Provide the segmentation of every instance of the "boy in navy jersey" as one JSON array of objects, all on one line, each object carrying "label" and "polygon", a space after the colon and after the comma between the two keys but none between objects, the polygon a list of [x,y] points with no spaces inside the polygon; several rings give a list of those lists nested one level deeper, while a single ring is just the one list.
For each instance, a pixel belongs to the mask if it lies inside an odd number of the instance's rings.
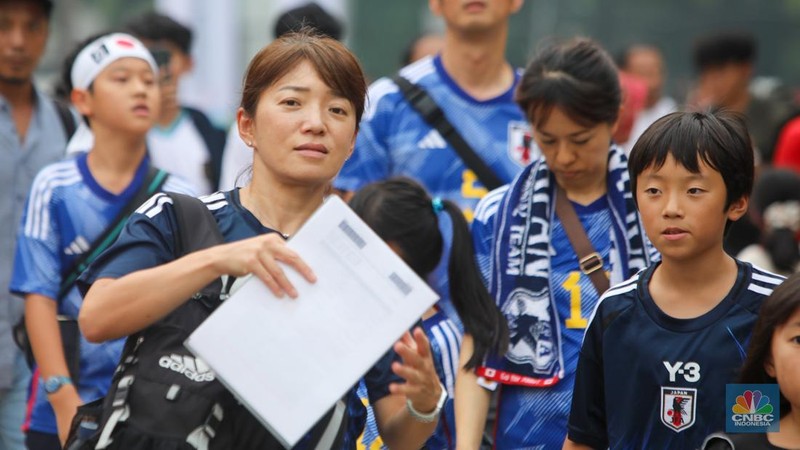
[{"label": "boy in navy jersey", "polygon": [[784,278],[728,257],[721,244],[728,225],[745,214],[753,181],[753,149],[742,118],[728,113],[673,113],[658,120],[644,133],[632,150],[629,166],[632,188],[647,234],[661,254],[661,261],[606,292],[600,301],[585,336],[579,359],[565,449],[589,448],[634,449],[696,449],[708,433],[725,429],[725,384],[733,382],[745,356],[746,345],[761,303]]}]

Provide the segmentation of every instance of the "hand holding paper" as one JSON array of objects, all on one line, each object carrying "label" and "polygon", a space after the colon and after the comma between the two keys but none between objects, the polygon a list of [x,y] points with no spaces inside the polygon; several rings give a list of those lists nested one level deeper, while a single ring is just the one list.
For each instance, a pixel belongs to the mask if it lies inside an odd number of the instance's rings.
[{"label": "hand holding paper", "polygon": [[279,262],[287,265],[301,275],[307,282],[316,282],[316,277],[312,270],[300,257],[295,251],[288,247],[285,240],[276,233],[271,233],[215,247],[215,251],[220,253],[216,263],[220,272],[239,277],[252,274],[263,282],[277,298],[282,298],[285,293],[294,299],[298,295],[295,287],[289,280]]},{"label": "hand holding paper", "polygon": [[[262,266],[270,276],[285,274],[286,283],[275,281],[282,291],[291,294],[290,284],[297,293],[296,301],[276,301],[276,288],[251,278],[194,332],[185,345],[208,363],[227,387],[240,399],[285,446],[291,447],[395,344],[404,361],[395,367],[408,383],[390,388],[408,394],[419,410],[433,410],[439,388],[427,340],[420,329],[397,344],[398,336],[402,336],[437,299],[436,294],[360,219],[337,197],[331,197],[286,244],[275,241],[255,241],[251,244],[264,244],[266,248],[243,246],[252,255],[260,255],[258,262],[248,258],[246,263]],[[313,283],[300,271],[292,254],[300,255],[319,278]]]}]

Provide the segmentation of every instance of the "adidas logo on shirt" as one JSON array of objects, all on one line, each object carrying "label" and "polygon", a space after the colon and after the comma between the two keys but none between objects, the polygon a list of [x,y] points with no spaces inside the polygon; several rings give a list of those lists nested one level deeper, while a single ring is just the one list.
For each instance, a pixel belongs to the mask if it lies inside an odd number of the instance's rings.
[{"label": "adidas logo on shirt", "polygon": [[85,252],[90,248],[89,244],[83,236],[77,236],[67,247],[63,252],[67,255],[77,255],[81,254]]},{"label": "adidas logo on shirt", "polygon": [[162,356],[159,360],[159,365],[164,368],[180,373],[184,375],[191,380],[197,382],[207,382],[214,381],[215,375],[208,365],[201,359],[182,355],[173,354]]},{"label": "adidas logo on shirt", "polygon": [[437,130],[434,129],[424,136],[417,144],[419,148],[424,149],[443,149],[447,147],[447,143],[446,142]]}]

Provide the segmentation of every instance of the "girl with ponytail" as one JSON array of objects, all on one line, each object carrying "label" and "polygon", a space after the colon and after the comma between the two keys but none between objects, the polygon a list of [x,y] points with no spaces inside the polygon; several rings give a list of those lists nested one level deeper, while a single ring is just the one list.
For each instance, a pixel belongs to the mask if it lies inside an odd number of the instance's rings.
[{"label": "girl with ponytail", "polygon": [[[443,233],[451,233],[453,245],[449,257],[449,291],[466,333],[472,336],[476,344],[472,357],[466,362],[465,369],[473,369],[489,354],[502,355],[508,345],[507,324],[482,282],[475,260],[469,227],[459,207],[451,201],[433,198],[416,182],[407,178],[395,178],[367,185],[356,193],[350,201],[351,208],[422,278],[428,278],[441,259],[443,251]],[[448,396],[436,431],[424,448],[434,450],[455,448],[455,441],[453,397],[459,358],[458,353],[462,337],[456,325],[434,306],[422,318],[422,326],[430,342],[437,371]]]}]

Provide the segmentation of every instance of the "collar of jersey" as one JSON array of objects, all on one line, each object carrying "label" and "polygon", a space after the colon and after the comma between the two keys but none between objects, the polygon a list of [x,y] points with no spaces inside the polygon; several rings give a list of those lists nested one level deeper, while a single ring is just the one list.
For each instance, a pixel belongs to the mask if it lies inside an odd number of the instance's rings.
[{"label": "collar of jersey", "polygon": [[162,127],[157,124],[152,127],[151,131],[160,134],[158,135],[168,136],[174,133],[186,115],[182,107],[177,116],[171,123],[164,127]]},{"label": "collar of jersey", "polygon": [[452,78],[446,71],[442,63],[440,54],[437,54],[433,59],[433,63],[436,70],[441,79],[458,95],[468,101],[477,104],[484,105],[488,105],[496,103],[506,103],[513,102],[513,95],[520,78],[520,72],[514,69],[514,81],[512,85],[507,91],[496,97],[485,100],[477,100],[462,89]]},{"label": "collar of jersey", "polygon": [[122,206],[126,200],[132,198],[144,181],[150,163],[149,157],[145,156],[140,163],[131,182],[120,194],[115,194],[105,189],[96,181],[88,167],[87,159],[89,152],[81,152],[76,157],[76,163],[80,172],[84,182],[91,191],[98,197],[108,202],[118,203]]},{"label": "collar of jersey", "polygon": [[277,231],[262,225],[252,213],[241,204],[239,193],[239,187],[229,192],[230,198],[230,202],[238,212],[244,219],[247,224],[253,231],[257,235],[273,232],[277,232]]},{"label": "collar of jersey", "polygon": [[663,312],[656,304],[649,292],[649,284],[655,270],[661,263],[660,261],[650,266],[640,277],[637,288],[638,298],[646,312],[658,325],[666,329],[677,332],[692,332],[700,330],[709,326],[723,317],[736,303],[742,289],[746,288],[745,283],[750,277],[748,266],[736,260],[738,272],[735,284],[720,303],[703,315],[688,319],[681,319],[670,316]]}]

